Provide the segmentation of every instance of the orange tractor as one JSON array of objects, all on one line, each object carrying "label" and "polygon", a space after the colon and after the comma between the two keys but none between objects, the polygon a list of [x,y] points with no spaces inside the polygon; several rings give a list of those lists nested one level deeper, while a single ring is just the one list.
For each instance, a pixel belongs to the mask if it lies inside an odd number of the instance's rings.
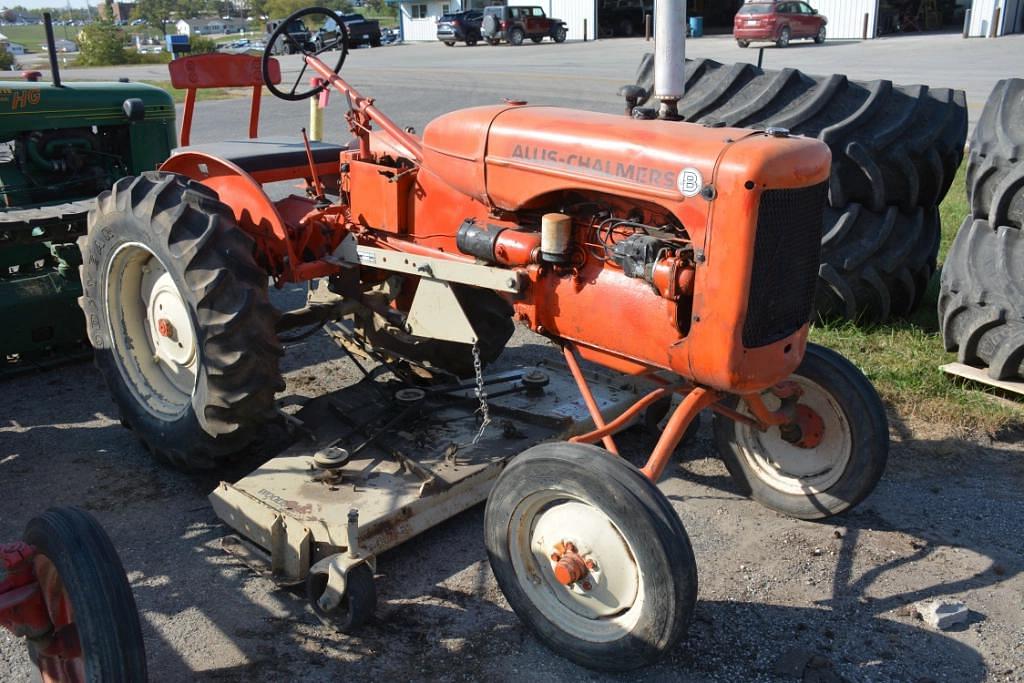
[{"label": "orange tractor", "polygon": [[[519,322],[559,345],[592,423],[563,441],[542,443],[501,464],[488,497],[485,531],[491,566],[512,608],[553,650],[587,666],[622,669],[644,664],[679,641],[696,600],[696,566],[685,530],[657,483],[699,412],[713,411],[715,444],[740,490],[773,509],[805,520],[823,518],[852,508],[874,488],[884,468],[889,443],[885,413],[869,381],[839,354],[807,343],[830,158],[826,145],[779,130],[755,131],[635,119],[510,101],[452,112],[432,120],[420,136],[398,125],[338,75],[348,49],[345,35],[317,50],[300,44],[301,70],[289,89],[272,54],[275,42],[292,38],[280,28],[270,38],[261,65],[262,82],[276,96],[295,101],[332,92],[345,99],[350,145],[256,139],[183,147],[156,171],[120,181],[99,199],[82,244],[83,305],[98,362],[126,422],[154,453],[181,467],[210,467],[252,445],[266,421],[280,418],[273,396],[283,388],[281,331],[342,320],[348,339],[412,386],[402,400],[423,396],[424,377],[475,389],[480,431],[489,424],[483,366],[497,358]],[[264,524],[255,512],[239,522],[243,503],[222,516],[238,529],[265,524],[264,547],[294,551],[297,579],[315,575],[314,609],[345,612],[343,631],[364,617],[372,575],[355,550],[359,524],[349,528],[348,559],[324,570],[319,552],[347,546],[308,521],[320,504],[301,505],[264,483],[238,499],[261,499],[275,511]],[[613,416],[601,411],[581,360],[641,381],[648,388]],[[669,411],[656,446],[640,468],[619,457],[613,435],[659,410]],[[306,308],[282,314],[269,302],[267,285],[315,281]],[[223,80],[226,61],[194,58],[180,66],[179,78],[201,87]],[[266,183],[303,180],[306,193],[272,201]],[[311,7],[281,23],[335,19],[331,11]],[[303,461],[298,497],[308,495],[310,463]],[[660,93],[667,119],[679,94]],[[331,452],[322,451],[316,466],[330,467]]]}]

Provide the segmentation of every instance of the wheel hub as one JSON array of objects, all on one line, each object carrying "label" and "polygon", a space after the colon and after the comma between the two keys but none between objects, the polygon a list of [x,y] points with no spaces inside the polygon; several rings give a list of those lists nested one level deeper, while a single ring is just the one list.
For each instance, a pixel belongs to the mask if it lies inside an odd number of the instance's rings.
[{"label": "wheel hub", "polygon": [[633,555],[621,535],[608,518],[599,510],[582,502],[567,501],[549,507],[539,514],[535,522],[531,539],[531,550],[540,567],[539,584],[534,584],[534,590],[551,593],[563,605],[576,614],[591,619],[614,616],[631,607],[637,598],[640,584],[639,572]]},{"label": "wheel hub", "polygon": [[780,435],[782,439],[801,448],[810,449],[816,448],[823,441],[825,430],[825,426],[823,418],[807,405],[799,404],[795,410],[795,419],[791,423],[780,425]]},{"label": "wheel hub", "polygon": [[[555,563],[554,572],[556,579],[562,584],[567,586],[577,582],[587,576],[589,570],[588,563],[576,550],[575,544],[570,543],[561,543],[556,546],[556,551],[552,554],[551,559]],[[562,548],[562,552],[557,551],[558,546]],[[590,560],[590,565],[595,564]]]},{"label": "wheel hub", "polygon": [[765,483],[782,492],[797,495],[826,491],[841,478],[850,457],[850,425],[834,400],[819,384],[801,376],[795,381],[799,386],[792,390],[784,390],[782,399],[774,391],[764,394],[765,406],[769,411],[779,410],[785,401],[798,398],[800,402],[793,408],[793,421],[765,431],[745,426],[737,428],[737,443],[743,455]]},{"label": "wheel hub", "polygon": [[142,296],[146,299],[147,317],[150,322],[150,339],[156,355],[162,360],[172,366],[186,367],[192,364],[196,354],[195,341],[187,309],[179,294],[170,274],[159,265],[151,261],[149,271],[143,276]]},{"label": "wheel hub", "polygon": [[120,370],[138,403],[155,416],[165,419],[180,415],[190,403],[196,384],[199,361],[199,350],[190,311],[171,274],[164,265],[146,245],[136,242],[122,244],[112,257],[108,269],[105,301],[113,350]]}]

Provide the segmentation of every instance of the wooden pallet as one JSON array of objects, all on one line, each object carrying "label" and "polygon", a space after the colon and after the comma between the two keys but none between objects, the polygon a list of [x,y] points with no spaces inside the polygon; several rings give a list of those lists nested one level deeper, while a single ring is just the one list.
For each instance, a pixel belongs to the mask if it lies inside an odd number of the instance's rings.
[{"label": "wooden pallet", "polygon": [[941,366],[940,370],[948,374],[972,381],[982,383],[1008,393],[1024,397],[1024,381],[1008,381],[992,379],[985,369],[974,367],[960,363],[949,363]]}]

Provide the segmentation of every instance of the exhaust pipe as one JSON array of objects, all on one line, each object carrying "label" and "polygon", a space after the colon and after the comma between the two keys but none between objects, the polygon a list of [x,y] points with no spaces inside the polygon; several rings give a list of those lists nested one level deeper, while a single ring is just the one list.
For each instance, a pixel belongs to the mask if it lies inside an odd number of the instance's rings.
[{"label": "exhaust pipe", "polygon": [[685,91],[685,57],[686,17],[686,0],[655,0],[655,73],[654,96],[660,103],[659,118],[674,120],[679,118],[677,106]]},{"label": "exhaust pipe", "polygon": [[49,12],[45,12],[43,15],[46,39],[51,70],[51,76],[54,87],[61,87],[61,81],[53,31],[51,16]]}]

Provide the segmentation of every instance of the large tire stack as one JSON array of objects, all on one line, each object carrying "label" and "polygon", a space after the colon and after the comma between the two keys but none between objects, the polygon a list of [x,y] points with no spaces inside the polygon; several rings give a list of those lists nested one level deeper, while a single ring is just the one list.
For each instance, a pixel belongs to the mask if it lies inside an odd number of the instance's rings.
[{"label": "large tire stack", "polygon": [[1007,79],[999,82],[990,96],[972,136],[967,171],[967,193],[971,210],[960,229],[946,259],[942,272],[938,313],[946,350],[957,352],[960,363],[987,368],[992,380],[1024,381],[1024,237],[1021,233],[1024,228],[1024,79]]},{"label": "large tire stack", "polygon": [[[918,306],[935,268],[941,228],[937,208],[949,188],[962,159],[967,127],[965,92],[919,85],[897,86],[887,80],[856,82],[841,75],[811,76],[794,69],[766,70],[744,62],[728,65],[704,58],[686,62],[686,93],[679,103],[679,113],[686,122],[762,129],[776,127],[824,141],[832,150],[833,164],[823,231],[816,313],[820,319],[844,318],[869,325],[909,314]],[[653,87],[654,63],[648,54],[641,63],[636,84],[645,91],[638,104],[644,104]]]}]

